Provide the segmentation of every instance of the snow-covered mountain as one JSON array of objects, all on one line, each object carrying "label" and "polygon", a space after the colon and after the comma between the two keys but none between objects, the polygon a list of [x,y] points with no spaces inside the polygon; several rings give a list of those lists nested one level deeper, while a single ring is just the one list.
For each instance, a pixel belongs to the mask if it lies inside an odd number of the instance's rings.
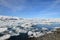
[{"label": "snow-covered mountain", "polygon": [[[54,29],[55,28],[56,29],[56,28],[60,28],[60,18],[55,18],[55,19],[51,18],[51,19],[40,19],[40,18],[34,18],[34,19],[26,19],[26,18],[12,17],[12,16],[0,16],[0,34],[4,34],[4,36],[0,37],[1,38],[1,40],[3,40],[3,38],[2,37],[7,36],[5,39],[11,36],[16,36],[16,35],[19,35],[20,33],[27,33],[27,34],[29,37],[38,37],[45,34],[45,33],[51,33],[52,29]],[[8,35],[8,36],[7,35]]]}]

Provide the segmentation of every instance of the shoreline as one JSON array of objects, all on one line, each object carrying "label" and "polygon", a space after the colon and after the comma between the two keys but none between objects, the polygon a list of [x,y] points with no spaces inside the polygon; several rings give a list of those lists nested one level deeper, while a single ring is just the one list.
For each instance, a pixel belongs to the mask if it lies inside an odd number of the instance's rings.
[{"label": "shoreline", "polygon": [[[59,40],[60,40],[60,28],[59,28],[55,31],[51,31],[54,33],[49,33],[39,37],[31,37],[29,39],[27,34],[23,34],[18,36],[13,36],[6,40]],[[25,37],[24,38],[24,36],[25,36]],[[12,39],[12,38],[13,38],[14,39]]]}]

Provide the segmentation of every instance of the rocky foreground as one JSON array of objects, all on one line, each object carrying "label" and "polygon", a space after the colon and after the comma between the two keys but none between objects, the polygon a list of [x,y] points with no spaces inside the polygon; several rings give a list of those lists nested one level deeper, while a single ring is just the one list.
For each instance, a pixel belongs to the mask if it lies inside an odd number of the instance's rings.
[{"label": "rocky foreground", "polygon": [[60,28],[58,29],[52,33],[49,33],[45,35],[35,38],[34,37],[32,38],[28,38],[28,40],[60,40]]},{"label": "rocky foreground", "polygon": [[52,33],[49,33],[39,37],[30,37],[28,38],[27,34],[23,34],[22,32],[22,34],[17,36],[13,36],[6,40],[60,40],[60,29],[59,27],[56,31],[52,31]]}]

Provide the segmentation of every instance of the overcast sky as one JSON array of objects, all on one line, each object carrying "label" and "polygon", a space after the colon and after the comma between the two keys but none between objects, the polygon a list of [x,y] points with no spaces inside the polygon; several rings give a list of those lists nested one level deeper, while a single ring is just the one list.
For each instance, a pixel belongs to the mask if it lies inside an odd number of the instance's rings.
[{"label": "overcast sky", "polygon": [[0,0],[0,15],[14,16],[22,17],[27,18],[60,18],[60,0]]}]

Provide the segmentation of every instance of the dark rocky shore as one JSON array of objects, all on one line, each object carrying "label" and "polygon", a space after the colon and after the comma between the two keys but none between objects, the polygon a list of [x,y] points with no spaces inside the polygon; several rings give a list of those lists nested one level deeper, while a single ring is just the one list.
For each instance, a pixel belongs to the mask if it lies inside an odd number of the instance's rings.
[{"label": "dark rocky shore", "polygon": [[51,31],[54,33],[49,33],[39,37],[33,37],[32,38],[30,37],[29,39],[27,33],[21,33],[20,35],[16,36],[12,36],[8,39],[6,40],[60,40],[60,28],[55,31]]}]

